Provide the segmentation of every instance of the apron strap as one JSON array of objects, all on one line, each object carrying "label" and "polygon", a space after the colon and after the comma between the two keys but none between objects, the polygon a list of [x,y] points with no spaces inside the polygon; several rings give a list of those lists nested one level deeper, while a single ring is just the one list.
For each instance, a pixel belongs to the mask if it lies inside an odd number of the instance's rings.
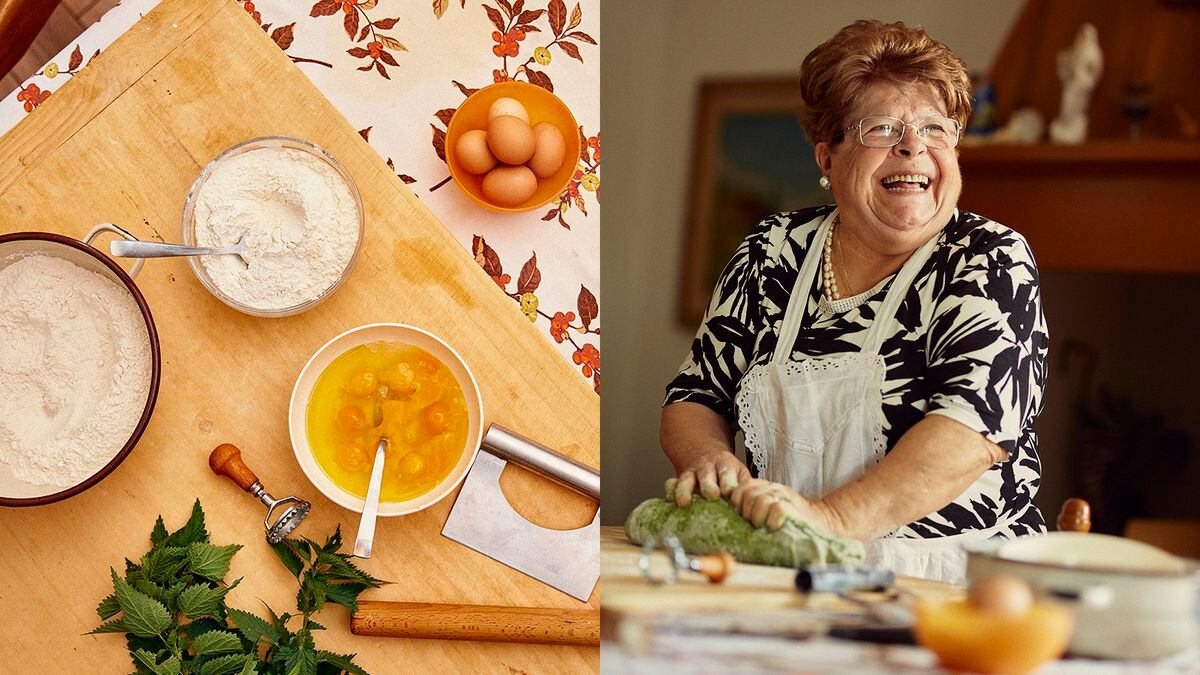
[{"label": "apron strap", "polygon": [[807,252],[798,274],[782,319],[777,343],[772,358],[772,362],[781,365],[789,361],[803,320],[804,310],[808,300],[808,289],[812,288],[822,259],[823,243],[839,211],[835,208],[824,220],[818,228],[812,245]]}]

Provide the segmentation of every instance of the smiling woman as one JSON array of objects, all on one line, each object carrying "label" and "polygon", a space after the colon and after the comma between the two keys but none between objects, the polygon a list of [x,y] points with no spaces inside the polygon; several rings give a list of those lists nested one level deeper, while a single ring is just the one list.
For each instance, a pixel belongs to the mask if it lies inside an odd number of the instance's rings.
[{"label": "smiling woman", "polygon": [[[1032,500],[1041,478],[1033,422],[1041,409],[1048,336],[1041,308],[1037,267],[1026,241],[1010,228],[956,208],[962,187],[956,147],[970,108],[968,77],[959,57],[918,27],[859,20],[808,54],[801,69],[801,121],[815,149],[821,187],[831,191],[835,204],[770,216],[748,236],[724,270],[689,354],[668,389],[661,431],[662,446],[678,472],[676,501],[686,505],[694,494],[726,497],[751,522],[780,528],[790,519],[867,542],[867,560],[905,574],[958,582],[965,576],[964,544],[996,536],[1008,538],[1045,531],[1045,522]],[[743,431],[752,469],[740,463],[731,450],[735,430]]]}]

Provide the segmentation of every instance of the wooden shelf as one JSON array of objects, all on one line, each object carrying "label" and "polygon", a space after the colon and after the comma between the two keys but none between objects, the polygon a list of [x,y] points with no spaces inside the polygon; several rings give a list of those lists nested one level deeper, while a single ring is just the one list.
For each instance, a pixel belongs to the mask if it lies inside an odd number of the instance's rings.
[{"label": "wooden shelf", "polygon": [[1105,139],[1101,140],[1091,140],[1079,145],[1062,145],[1047,143],[1031,145],[992,145],[962,146],[960,156],[960,164],[965,168],[988,168],[996,166],[1027,165],[1079,165],[1200,164],[1200,141],[1172,140],[1157,139],[1134,142],[1127,140]]},{"label": "wooden shelf", "polygon": [[1200,142],[1155,140],[1138,143],[1114,140],[1098,140],[1075,146],[1045,144],[1030,146],[979,146],[962,149],[960,160],[964,184],[960,206],[1009,226],[1026,236],[1042,269],[1144,273],[1200,274],[1200,204],[1194,196],[1200,183]]}]

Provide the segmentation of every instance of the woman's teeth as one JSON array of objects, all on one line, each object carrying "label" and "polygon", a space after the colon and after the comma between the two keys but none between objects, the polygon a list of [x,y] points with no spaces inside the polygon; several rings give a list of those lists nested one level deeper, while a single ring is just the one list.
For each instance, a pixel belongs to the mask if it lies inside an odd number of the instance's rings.
[{"label": "woman's teeth", "polygon": [[928,189],[931,180],[928,176],[917,174],[898,174],[886,177],[881,181],[881,185],[886,189],[890,191],[908,191],[919,192]]}]

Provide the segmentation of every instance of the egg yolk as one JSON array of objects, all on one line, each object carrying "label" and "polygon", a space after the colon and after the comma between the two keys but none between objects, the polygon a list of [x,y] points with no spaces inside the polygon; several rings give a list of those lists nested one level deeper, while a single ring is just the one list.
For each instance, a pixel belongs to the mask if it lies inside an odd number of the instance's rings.
[{"label": "egg yolk", "polygon": [[378,342],[354,347],[338,357],[319,375],[308,404],[306,423],[309,444],[319,465],[334,483],[356,495],[365,496],[379,438],[389,438],[381,489],[381,501],[402,501],[415,498],[433,489],[453,470],[466,448],[468,413],[462,389],[449,369],[431,354],[413,346],[398,343]]}]

